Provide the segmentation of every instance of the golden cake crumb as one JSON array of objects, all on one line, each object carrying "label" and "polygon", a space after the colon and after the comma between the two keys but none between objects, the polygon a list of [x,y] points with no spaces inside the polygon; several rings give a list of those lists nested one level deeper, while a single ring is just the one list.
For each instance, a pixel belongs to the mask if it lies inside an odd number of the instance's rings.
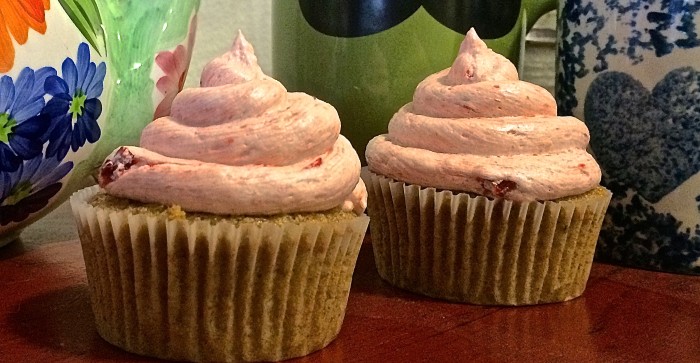
[{"label": "golden cake crumb", "polygon": [[177,219],[182,220],[186,219],[186,212],[178,205],[173,205],[168,208],[166,212],[167,212],[169,219]]}]

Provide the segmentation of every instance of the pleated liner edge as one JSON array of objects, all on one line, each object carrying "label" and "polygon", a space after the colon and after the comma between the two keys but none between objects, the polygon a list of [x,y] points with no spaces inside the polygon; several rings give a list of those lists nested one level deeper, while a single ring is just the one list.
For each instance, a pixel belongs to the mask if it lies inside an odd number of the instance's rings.
[{"label": "pleated liner edge", "polygon": [[598,235],[611,195],[608,190],[583,198],[558,202],[515,202],[502,199],[491,200],[485,197],[409,185],[366,171],[362,174],[368,186],[369,198],[370,231],[377,269],[381,277],[392,285],[427,296],[460,302],[488,305],[527,305],[565,301],[580,296],[584,291],[591,267]]},{"label": "pleated liner edge", "polygon": [[368,224],[367,215],[336,223],[309,222],[281,225],[271,223],[234,225],[228,222],[169,220],[162,217],[96,208],[86,202],[99,191],[97,186],[76,192],[70,199],[78,227],[98,333],[107,341],[130,352],[167,359],[197,361],[274,361],[305,355],[324,347],[337,337],[343,321],[354,267]]}]

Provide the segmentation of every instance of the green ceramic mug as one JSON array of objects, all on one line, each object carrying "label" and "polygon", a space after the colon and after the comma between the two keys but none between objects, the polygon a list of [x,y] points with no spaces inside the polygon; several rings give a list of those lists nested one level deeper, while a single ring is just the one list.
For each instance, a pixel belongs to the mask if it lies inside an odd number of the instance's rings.
[{"label": "green ceramic mug", "polygon": [[339,112],[343,126],[342,133],[347,136],[363,159],[365,146],[372,137],[386,132],[389,119],[402,105],[410,101],[416,85],[427,76],[449,66],[455,57],[460,44],[469,28],[474,27],[491,48],[507,57],[517,64],[524,34],[541,15],[556,8],[557,0],[467,0],[446,2],[435,0],[273,0],[273,74],[291,91],[303,91],[334,105]]}]

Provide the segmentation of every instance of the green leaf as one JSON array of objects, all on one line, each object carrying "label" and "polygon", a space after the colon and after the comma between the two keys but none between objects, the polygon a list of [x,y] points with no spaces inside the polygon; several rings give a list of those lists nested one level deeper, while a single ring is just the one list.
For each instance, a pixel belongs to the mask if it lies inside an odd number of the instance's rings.
[{"label": "green leaf", "polygon": [[96,51],[101,55],[106,54],[105,37],[102,26],[102,21],[95,0],[58,0],[60,4],[73,22],[79,30]]}]

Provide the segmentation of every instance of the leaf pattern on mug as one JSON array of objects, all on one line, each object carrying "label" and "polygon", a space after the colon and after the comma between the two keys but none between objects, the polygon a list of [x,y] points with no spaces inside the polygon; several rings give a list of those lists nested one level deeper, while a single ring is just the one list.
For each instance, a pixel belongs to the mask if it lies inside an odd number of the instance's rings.
[{"label": "leaf pattern on mug", "polygon": [[497,1],[487,0],[455,0],[448,2],[453,5],[447,7],[444,0],[423,0],[423,6],[427,12],[443,25],[455,31],[460,34],[466,34],[469,29],[473,27],[482,38],[487,39],[494,39],[502,37],[509,33],[517,22],[521,7],[521,0],[501,0]]},{"label": "leaf pattern on mug", "polygon": [[299,0],[302,13],[307,22],[316,30],[327,35],[350,38],[370,35],[382,32],[400,24],[411,16],[422,6],[434,18],[443,25],[461,34],[465,34],[473,26],[483,38],[490,39],[498,38],[508,34],[517,22],[521,7],[522,0],[503,0],[499,1],[483,0],[454,0],[449,2],[450,6],[446,6],[444,1],[440,0]]},{"label": "leaf pattern on mug", "polygon": [[305,18],[312,27],[322,33],[338,37],[356,37],[375,34],[396,26],[407,19],[421,7],[421,0],[398,0],[390,1],[354,0],[300,0],[300,7]]}]

